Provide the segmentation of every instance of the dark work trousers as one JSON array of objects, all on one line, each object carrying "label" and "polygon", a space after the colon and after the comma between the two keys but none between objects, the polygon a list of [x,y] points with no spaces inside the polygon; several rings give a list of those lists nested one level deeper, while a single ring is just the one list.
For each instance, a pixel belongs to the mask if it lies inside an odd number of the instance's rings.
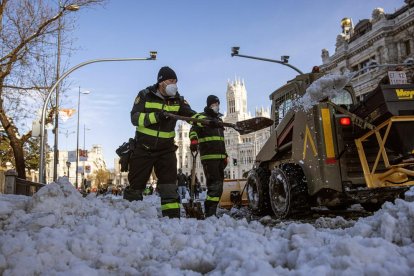
[{"label": "dark work trousers", "polygon": [[223,159],[216,160],[203,160],[202,162],[204,173],[206,178],[207,186],[207,196],[206,200],[204,204],[205,208],[205,213],[206,217],[215,215],[218,203],[223,192],[224,171],[225,167]]},{"label": "dark work trousers", "polygon": [[176,147],[167,150],[152,152],[141,148],[137,145],[130,159],[128,179],[132,190],[139,191],[143,191],[145,188],[151,174],[153,168],[158,179],[157,186],[161,199],[161,207],[163,216],[174,217],[180,217],[180,208],[176,182],[177,178],[177,161],[175,152]]}]

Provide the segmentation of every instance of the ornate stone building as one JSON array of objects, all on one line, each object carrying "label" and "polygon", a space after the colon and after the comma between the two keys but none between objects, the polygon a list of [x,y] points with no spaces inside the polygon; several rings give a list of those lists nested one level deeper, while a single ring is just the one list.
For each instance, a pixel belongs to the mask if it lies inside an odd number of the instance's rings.
[{"label": "ornate stone building", "polygon": [[355,26],[351,18],[344,18],[341,22],[342,32],[337,36],[335,52],[332,56],[326,49],[322,49],[322,61],[321,70],[325,72],[342,74],[346,72],[362,70],[362,74],[353,79],[352,83],[356,92],[357,96],[361,96],[376,87],[380,79],[385,76],[389,68],[384,67],[364,70],[370,63],[374,61],[379,64],[394,64],[403,63],[412,60],[414,56],[414,0],[405,0],[405,5],[392,13],[387,13],[381,8],[374,9],[370,19],[366,19],[360,20]]},{"label": "ornate stone building", "polygon": [[[270,130],[269,128],[249,134],[241,135],[232,128],[226,128],[225,133],[225,139],[226,149],[229,156],[229,162],[225,172],[225,177],[231,179],[243,178],[243,174],[252,168],[256,155],[270,135]],[[233,82],[229,81],[227,85],[226,100],[221,99],[221,108],[224,109],[227,107],[227,112],[223,118],[225,122],[233,123],[251,118],[250,114],[247,110],[247,93],[244,81],[237,79]],[[189,149],[190,142],[188,135],[190,129],[190,125],[186,123],[180,123],[178,126],[176,136],[178,168],[182,168],[184,173],[191,174],[192,160],[191,153]],[[205,185],[205,178],[199,158],[197,157],[196,174],[201,183]],[[255,116],[270,117],[269,109],[261,108],[256,109]]]},{"label": "ornate stone building", "polygon": [[[102,169],[107,171],[106,164],[104,158],[102,146],[100,145],[93,145],[91,149],[88,152],[88,161],[79,161],[78,164],[79,169],[78,172],[78,178],[79,184],[83,178],[83,177],[89,180],[96,170]],[[67,176],[69,171],[69,180],[72,184],[76,182],[76,162],[71,162],[68,169],[66,162],[68,161],[68,151],[59,151],[59,160],[57,168],[57,176]],[[47,153],[46,174],[46,182],[49,183],[53,182],[53,161],[54,155],[52,150]],[[92,187],[97,186],[93,179],[92,181]],[[83,175],[83,171],[86,167],[85,173]]]}]

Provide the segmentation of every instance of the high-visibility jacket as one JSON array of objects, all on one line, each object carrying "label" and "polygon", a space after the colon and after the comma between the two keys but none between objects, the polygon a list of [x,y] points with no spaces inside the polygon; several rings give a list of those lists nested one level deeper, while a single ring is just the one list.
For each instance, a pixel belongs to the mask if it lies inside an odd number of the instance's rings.
[{"label": "high-visibility jacket", "polygon": [[[198,140],[200,155],[201,160],[223,159],[227,158],[224,137],[224,128],[215,128],[206,126],[194,125],[190,129],[189,138],[192,140]],[[196,114],[195,118],[211,120],[214,119],[222,121],[220,118],[221,114],[217,114],[211,109],[205,106],[204,112]]]},{"label": "high-visibility jacket", "polygon": [[164,98],[157,95],[157,85],[153,85],[139,92],[135,100],[131,113],[131,121],[134,126],[136,126],[136,145],[150,151],[156,151],[171,148],[174,146],[176,120],[172,118],[165,120],[159,120],[158,115],[162,110],[167,112],[184,116],[191,117],[197,113],[191,108],[185,99],[177,93],[176,97]]}]

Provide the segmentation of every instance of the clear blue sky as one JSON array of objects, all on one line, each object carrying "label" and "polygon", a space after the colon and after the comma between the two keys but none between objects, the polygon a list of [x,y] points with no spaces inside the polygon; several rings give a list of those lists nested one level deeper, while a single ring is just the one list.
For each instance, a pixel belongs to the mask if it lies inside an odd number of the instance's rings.
[{"label": "clear blue sky", "polygon": [[[78,86],[92,93],[81,98],[80,146],[83,147],[83,124],[92,130],[86,132],[86,147],[90,148],[94,144],[102,144],[108,168],[112,168],[116,148],[134,134],[134,128],[130,122],[130,110],[138,91],[156,82],[156,76],[160,67],[167,65],[174,69],[178,76],[179,91],[189,102],[194,110],[201,111],[209,94],[214,94],[224,99],[228,80],[234,80],[235,76],[245,79],[248,96],[248,109],[254,114],[255,107],[270,106],[268,95],[278,87],[295,76],[295,70],[277,64],[230,56],[232,46],[241,46],[240,54],[256,56],[279,60],[281,55],[289,55],[291,64],[308,73],[313,66],[321,64],[321,51],[324,47],[334,54],[336,36],[341,32],[340,19],[351,16],[355,25],[360,20],[371,17],[372,10],[377,7],[383,7],[388,14],[404,5],[403,0],[309,0],[287,1],[265,0],[254,1],[240,0],[178,1],[160,0],[154,1],[112,0],[104,7],[80,10],[76,14],[76,29],[73,33],[75,40],[74,47],[78,49],[69,61],[69,67],[90,59],[130,57],[147,57],[150,50],[158,51],[157,61],[116,62],[92,64],[75,71],[68,78],[73,88],[65,102],[65,107],[76,108]],[[76,135],[70,135],[68,139],[61,133],[59,149],[76,149]],[[61,129],[76,130],[76,116],[67,122],[60,124]],[[221,110],[226,112],[226,106],[222,103]]]}]

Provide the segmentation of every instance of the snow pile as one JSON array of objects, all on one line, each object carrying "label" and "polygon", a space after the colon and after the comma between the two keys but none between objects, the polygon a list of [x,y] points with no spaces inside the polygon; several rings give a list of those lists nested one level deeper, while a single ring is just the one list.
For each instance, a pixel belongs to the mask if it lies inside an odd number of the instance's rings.
[{"label": "snow pile", "polygon": [[335,74],[327,74],[318,79],[311,84],[307,89],[303,97],[299,98],[294,104],[294,108],[301,108],[306,111],[307,111],[322,100],[326,98],[334,98],[337,92],[345,87],[352,77],[352,75],[350,74],[339,75]]},{"label": "snow pile", "polygon": [[352,233],[361,235],[363,237],[378,237],[393,243],[401,245],[412,245],[414,238],[414,203],[405,201],[400,199],[396,199],[395,204],[387,202],[383,205],[382,209],[377,212],[372,216],[359,220],[352,229]]},{"label": "snow pile", "polygon": [[414,186],[410,188],[410,190],[405,193],[405,200],[408,201],[414,201]]},{"label": "snow pile", "polygon": [[[359,219],[353,226],[340,218],[319,220],[317,227],[306,223],[280,223],[269,228],[258,221],[249,222],[245,219],[235,219],[225,214],[219,218],[210,218],[203,221],[192,219],[169,219],[160,217],[159,197],[149,195],[141,202],[128,202],[121,199],[89,196],[83,199],[69,183],[61,182],[43,187],[33,198],[20,196],[0,195],[0,275],[58,275],[199,275],[207,273],[211,275],[335,275],[339,274],[354,275],[370,274],[379,275],[414,275],[414,203],[397,200],[395,204],[388,203],[371,217]],[[318,228],[329,224],[337,225],[336,229]]]},{"label": "snow pile", "polygon": [[322,217],[319,218],[315,221],[314,226],[317,228],[328,228],[332,229],[341,228],[345,228],[352,227],[355,223],[355,221],[351,220],[350,221],[338,216],[339,217],[334,218],[330,218]]}]

